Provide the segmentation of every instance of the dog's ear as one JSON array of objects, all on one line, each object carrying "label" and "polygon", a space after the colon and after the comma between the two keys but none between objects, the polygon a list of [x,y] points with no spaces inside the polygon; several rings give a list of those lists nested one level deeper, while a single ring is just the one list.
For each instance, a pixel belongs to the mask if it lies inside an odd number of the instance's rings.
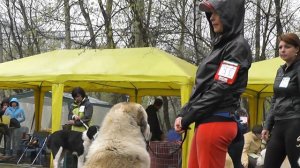
[{"label": "dog's ear", "polygon": [[94,125],[90,127],[89,127],[87,131],[87,135],[89,139],[93,139],[95,134],[98,132],[99,128],[99,126]]}]

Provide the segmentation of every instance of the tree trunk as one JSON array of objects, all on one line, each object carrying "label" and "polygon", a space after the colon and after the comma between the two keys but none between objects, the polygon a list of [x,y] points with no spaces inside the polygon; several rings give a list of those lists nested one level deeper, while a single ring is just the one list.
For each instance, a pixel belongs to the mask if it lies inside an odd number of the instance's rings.
[{"label": "tree trunk", "polygon": [[167,130],[170,130],[172,128],[171,125],[169,115],[169,111],[168,100],[166,96],[162,96],[163,104],[163,108],[164,120],[166,127]]},{"label": "tree trunk", "polygon": [[144,26],[144,22],[142,21],[146,20],[144,18],[144,1],[142,0],[132,1],[134,0],[129,0],[129,2],[133,15],[133,19],[134,23],[133,23],[134,41],[134,46],[137,47],[148,47],[149,45],[149,41],[147,31]]},{"label": "tree trunk", "polygon": [[261,52],[261,56],[259,60],[265,60],[266,58],[266,48],[268,39],[267,37],[269,36],[267,36],[269,28],[270,16],[272,4],[272,0],[269,0],[269,7],[267,13],[265,13],[265,22],[263,36],[263,42]]},{"label": "tree trunk", "polygon": [[10,0],[6,0],[7,14],[8,12],[9,22],[9,26],[10,32],[12,36],[13,41],[17,48],[18,54],[19,52],[19,57],[22,58],[23,58],[22,42],[18,42],[17,36],[18,32],[17,27],[15,30],[15,23],[16,23],[11,13],[10,4]]},{"label": "tree trunk", "polygon": [[95,34],[93,30],[93,28],[89,14],[87,13],[84,7],[84,3],[83,0],[79,0],[79,2],[78,0],[79,4],[82,14],[85,19],[88,29],[90,35],[90,39],[91,47],[94,49],[98,48],[97,47],[96,42],[96,38]]},{"label": "tree trunk", "polygon": [[65,23],[64,21],[65,25],[64,23],[65,29],[65,48],[67,49],[71,49],[71,33],[70,29],[71,25],[70,18],[70,9],[69,0],[64,0],[64,9]]},{"label": "tree trunk", "polygon": [[259,61],[260,55],[260,33],[261,11],[261,0],[257,0],[256,13],[255,21],[256,25],[255,30],[255,62],[258,61]]},{"label": "tree trunk", "polygon": [[2,24],[0,24],[0,62],[1,64],[4,60],[4,50],[3,43],[4,45],[3,41],[2,26]]},{"label": "tree trunk", "polygon": [[27,16],[25,7],[22,1],[23,0],[19,0],[19,4],[21,9],[21,13],[24,21],[25,30],[25,34],[27,41],[28,45],[27,43],[28,47],[28,55],[34,55],[33,45],[31,39],[30,32],[31,32],[30,28],[31,30],[30,26]]},{"label": "tree trunk", "polygon": [[185,42],[184,44],[185,35],[185,31],[186,27],[185,23],[186,17],[185,9],[187,2],[186,0],[182,0],[181,3],[183,3],[179,6],[182,6],[180,20],[180,35],[179,42],[178,53],[179,53],[178,55],[179,57],[184,59],[184,50]]},{"label": "tree trunk", "polygon": [[[150,43],[151,40],[150,39],[151,38],[150,34],[151,34],[149,30],[150,30],[151,15],[152,7],[153,4],[153,0],[149,0],[148,4],[147,15],[145,28],[146,30],[146,34],[147,34],[149,39],[147,41],[149,42],[147,43]],[[149,45],[151,44],[149,44],[147,44]]]},{"label": "tree trunk", "polygon": [[[280,3],[282,2],[279,0],[274,0],[276,11],[276,21],[277,35],[276,37],[279,37],[282,33],[283,35],[283,28],[281,22],[280,15],[282,7]],[[280,56],[279,55],[279,49],[278,51],[279,43],[278,38],[276,38],[275,56],[276,57]]]},{"label": "tree trunk", "polygon": [[107,41],[107,48],[115,48],[115,45],[113,37],[113,33],[111,21],[112,7],[113,1],[111,0],[107,0],[106,3],[106,10],[105,10],[103,5],[102,0],[98,0],[99,5],[105,22],[105,30]]}]

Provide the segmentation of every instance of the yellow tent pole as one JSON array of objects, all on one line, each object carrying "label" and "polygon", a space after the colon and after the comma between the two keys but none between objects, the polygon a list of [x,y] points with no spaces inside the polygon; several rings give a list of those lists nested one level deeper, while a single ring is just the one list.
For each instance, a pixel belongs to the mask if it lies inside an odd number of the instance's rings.
[{"label": "yellow tent pole", "polygon": [[258,96],[252,96],[250,97],[249,98],[249,108],[250,124],[250,128],[254,126],[257,122],[258,105]]},{"label": "yellow tent pole", "polygon": [[[52,84],[52,122],[51,131],[52,133],[60,129],[61,125],[61,116],[62,112],[63,98],[64,84]],[[53,157],[51,153],[50,166],[51,167],[53,167]]]},{"label": "yellow tent pole", "polygon": [[262,124],[263,120],[264,110],[264,105],[265,97],[259,96],[258,100],[258,104],[257,119],[256,124]]},{"label": "yellow tent pole", "polygon": [[[194,124],[190,125],[190,127],[191,129],[187,131],[187,135],[182,147],[182,168],[187,168],[188,166],[188,157],[190,146],[194,132]],[[186,104],[188,101],[191,93],[192,87],[191,85],[182,85],[181,88],[181,102],[182,106]]]},{"label": "yellow tent pole", "polygon": [[39,123],[39,131],[41,129],[42,123],[42,117],[43,111],[44,101],[45,91],[40,91],[39,104],[40,104],[39,107],[39,121],[38,119]]},{"label": "yellow tent pole", "polygon": [[41,91],[41,89],[37,89],[39,90],[34,90],[34,94],[35,108],[36,109],[35,112],[35,130],[41,130],[42,115],[43,111],[44,98],[45,92]]},{"label": "yellow tent pole", "polygon": [[34,112],[35,116],[34,114],[35,126],[35,130],[40,130],[40,122],[41,124],[40,117],[40,96],[41,90],[39,89],[35,89],[34,92],[34,96],[35,110]]},{"label": "yellow tent pole", "polygon": [[63,98],[64,84],[52,84],[52,132],[59,130],[61,126],[61,120],[62,108]]},{"label": "yellow tent pole", "polygon": [[142,100],[142,96],[137,96],[136,100],[136,104],[137,103],[141,104]]}]

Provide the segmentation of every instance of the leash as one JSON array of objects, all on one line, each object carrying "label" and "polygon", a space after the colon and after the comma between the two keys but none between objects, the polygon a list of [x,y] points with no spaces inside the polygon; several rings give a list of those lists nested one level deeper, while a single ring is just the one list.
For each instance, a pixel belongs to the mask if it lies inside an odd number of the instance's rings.
[{"label": "leash", "polygon": [[80,121],[86,129],[87,131],[89,127],[80,119]]},{"label": "leash", "polygon": [[[156,152],[154,152],[154,151],[150,146],[150,141],[146,141],[148,151],[151,151],[156,158],[169,158],[171,157],[181,149],[185,140],[187,136],[187,129],[184,133],[184,136],[180,145],[180,146],[173,151],[167,154],[167,156],[158,156],[160,155]],[[165,153],[164,155],[166,155]]]}]

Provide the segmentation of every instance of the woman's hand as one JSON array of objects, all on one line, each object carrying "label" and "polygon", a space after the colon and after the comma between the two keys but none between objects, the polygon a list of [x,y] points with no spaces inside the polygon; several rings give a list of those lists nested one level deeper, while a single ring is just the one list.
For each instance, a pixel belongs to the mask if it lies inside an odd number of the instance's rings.
[{"label": "woman's hand", "polygon": [[68,122],[67,123],[71,125],[74,125],[75,121],[74,123],[74,120],[68,120]]},{"label": "woman's hand", "polygon": [[261,135],[261,139],[267,141],[269,137],[269,130],[264,129],[263,131],[262,129]]},{"label": "woman's hand", "polygon": [[178,119],[177,117],[174,124],[174,128],[176,132],[181,134],[182,132],[183,134],[184,130],[182,130],[182,126],[181,123],[182,117],[178,117]]}]

